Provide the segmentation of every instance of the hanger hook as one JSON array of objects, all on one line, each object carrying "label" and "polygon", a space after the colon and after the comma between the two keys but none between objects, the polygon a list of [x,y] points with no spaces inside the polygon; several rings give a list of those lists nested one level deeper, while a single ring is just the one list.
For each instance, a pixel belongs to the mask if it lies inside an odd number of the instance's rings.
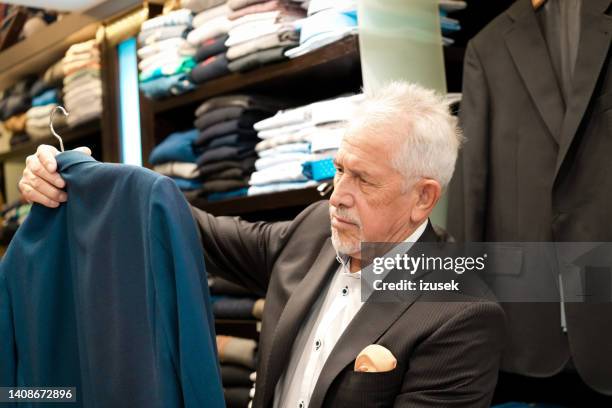
[{"label": "hanger hook", "polygon": [[52,133],[59,141],[60,145],[60,148],[61,152],[64,152],[64,148],[63,141],[60,135],[58,135],[54,129],[53,124],[53,119],[55,114],[58,109],[62,111],[63,114],[67,117],[69,114],[63,106],[59,105],[58,105],[51,111],[49,126]]}]

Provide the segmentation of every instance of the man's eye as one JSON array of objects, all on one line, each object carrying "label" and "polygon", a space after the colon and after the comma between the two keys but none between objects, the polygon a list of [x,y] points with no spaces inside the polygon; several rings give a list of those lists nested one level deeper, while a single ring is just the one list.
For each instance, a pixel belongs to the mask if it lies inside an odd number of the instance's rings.
[{"label": "man's eye", "polygon": [[340,167],[336,166],[336,172],[339,173],[343,173],[343,169]]}]

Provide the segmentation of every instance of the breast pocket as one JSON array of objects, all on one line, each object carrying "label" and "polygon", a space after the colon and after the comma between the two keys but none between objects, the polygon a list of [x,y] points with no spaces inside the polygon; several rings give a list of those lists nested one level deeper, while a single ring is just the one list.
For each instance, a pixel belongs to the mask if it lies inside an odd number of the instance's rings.
[{"label": "breast pocket", "polygon": [[396,396],[400,392],[405,370],[405,369],[400,363],[395,369],[387,372],[371,373],[373,372],[354,372],[352,364],[337,377],[336,381],[330,389],[326,401],[325,407],[348,407],[352,408],[361,407],[388,407],[392,406]]}]

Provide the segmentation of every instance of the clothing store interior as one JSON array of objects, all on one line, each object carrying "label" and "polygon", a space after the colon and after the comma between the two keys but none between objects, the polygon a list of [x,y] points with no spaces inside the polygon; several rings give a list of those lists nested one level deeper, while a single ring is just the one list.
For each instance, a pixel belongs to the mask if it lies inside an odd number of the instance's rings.
[{"label": "clothing store interior", "polygon": [[[525,249],[483,280],[496,300],[428,302],[426,295],[401,304],[362,299],[360,258],[342,249],[339,231],[376,229],[367,218],[384,227],[407,219],[416,224],[394,242],[439,241],[520,244],[612,243],[612,0],[13,0],[0,3],[0,407],[38,406],[129,407],[297,408],[314,407],[426,407],[569,408],[612,407],[612,260],[608,254],[592,264],[532,263]],[[453,150],[448,183],[419,172],[418,204],[398,207],[410,194],[401,189],[395,202],[382,192],[401,168],[432,169]],[[552,300],[517,301],[540,277],[553,273]],[[576,275],[585,294],[575,301],[562,289]],[[403,158],[413,142],[422,160]],[[362,223],[349,218],[352,211],[361,211]],[[365,174],[354,169],[369,162]],[[379,153],[397,150],[397,158]],[[407,148],[389,149],[392,142]]]}]

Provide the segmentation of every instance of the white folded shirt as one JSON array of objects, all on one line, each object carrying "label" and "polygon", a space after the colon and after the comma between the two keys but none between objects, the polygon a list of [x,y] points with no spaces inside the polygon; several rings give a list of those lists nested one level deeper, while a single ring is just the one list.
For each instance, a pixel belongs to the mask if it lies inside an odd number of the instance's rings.
[{"label": "white folded shirt", "polygon": [[263,150],[258,152],[259,157],[263,158],[286,153],[310,153],[310,143],[300,142],[290,143],[284,144]]},{"label": "white folded shirt", "polygon": [[230,28],[230,22],[226,16],[219,16],[210,21],[203,25],[191,31],[187,36],[187,41],[194,46],[198,46],[202,42],[206,40],[214,38],[227,33]]},{"label": "white folded shirt", "polygon": [[256,22],[260,22],[262,21],[274,23],[280,14],[280,11],[277,10],[275,11],[264,12],[249,14],[241,17],[231,22],[231,30],[237,29],[239,27],[246,24]]},{"label": "white folded shirt", "polygon": [[219,17],[223,17],[223,16],[227,17],[232,11],[227,5],[228,4],[225,4],[209,9],[203,11],[197,14],[194,18],[192,22],[194,28],[198,28],[208,22]]},{"label": "white folded shirt", "polygon": [[254,124],[254,130],[260,131],[277,128],[294,124],[306,122],[310,120],[310,112],[308,106],[278,111],[274,116],[264,119]]},{"label": "white folded shirt", "polygon": [[293,162],[288,162],[279,164],[265,169],[256,171],[252,173],[249,182],[250,185],[260,185],[279,182],[290,181],[295,181],[308,180],[302,173],[302,161],[295,161]]},{"label": "white folded shirt", "polygon": [[339,149],[342,140],[346,132],[346,127],[340,127],[333,129],[319,128],[316,132],[312,134],[311,139],[311,152],[315,153]]},{"label": "white folded shirt", "polygon": [[311,159],[310,153],[293,152],[289,152],[260,158],[255,161],[255,169],[259,171],[275,167],[278,165],[291,162],[297,162],[302,163]]},{"label": "white folded shirt", "polygon": [[138,67],[139,71],[145,71],[145,70],[157,67],[170,61],[182,60],[185,57],[179,53],[178,49],[174,49],[161,52],[144,59],[138,63]]},{"label": "white folded shirt", "polygon": [[296,134],[302,132],[307,131],[314,128],[310,122],[303,122],[276,128],[264,130],[258,132],[258,137],[262,139],[266,139],[284,135]]},{"label": "white folded shirt", "polygon": [[234,46],[254,39],[266,35],[278,32],[281,27],[286,26],[286,24],[269,24],[261,24],[253,25],[250,29],[245,29],[241,28],[240,30],[233,31],[229,33],[229,37],[225,44],[228,47]]},{"label": "white folded shirt", "polygon": [[290,58],[294,58],[323,47],[326,45],[333,43],[351,35],[357,35],[358,31],[358,27],[350,27],[348,28],[344,27],[338,31],[323,33],[311,38],[297,47],[287,50],[284,55]]},{"label": "white folded shirt", "polygon": [[153,170],[161,174],[168,176],[172,176],[179,177],[187,179],[192,179],[197,178],[199,174],[197,170],[197,164],[188,162],[169,162],[154,166]]},{"label": "white folded shirt", "polygon": [[310,142],[310,133],[304,132],[298,132],[294,134],[283,135],[263,140],[255,146],[255,151],[259,152],[279,146],[285,144],[300,142]]},{"label": "white folded shirt", "polygon": [[91,82],[78,87],[72,88],[69,92],[65,92],[63,96],[64,102],[68,102],[76,99],[85,94],[94,95],[101,95],[102,88],[101,81],[92,81]]},{"label": "white folded shirt", "polygon": [[138,49],[137,52],[138,57],[144,60],[147,58],[162,52],[170,50],[177,50],[186,45],[188,45],[186,39],[178,37],[163,40],[152,44],[146,45]]},{"label": "white folded shirt", "polygon": [[192,11],[188,9],[180,9],[171,12],[167,14],[161,15],[150,19],[143,22],[141,26],[141,31],[144,31],[166,26],[170,26],[187,24],[188,25],[192,23]]}]

